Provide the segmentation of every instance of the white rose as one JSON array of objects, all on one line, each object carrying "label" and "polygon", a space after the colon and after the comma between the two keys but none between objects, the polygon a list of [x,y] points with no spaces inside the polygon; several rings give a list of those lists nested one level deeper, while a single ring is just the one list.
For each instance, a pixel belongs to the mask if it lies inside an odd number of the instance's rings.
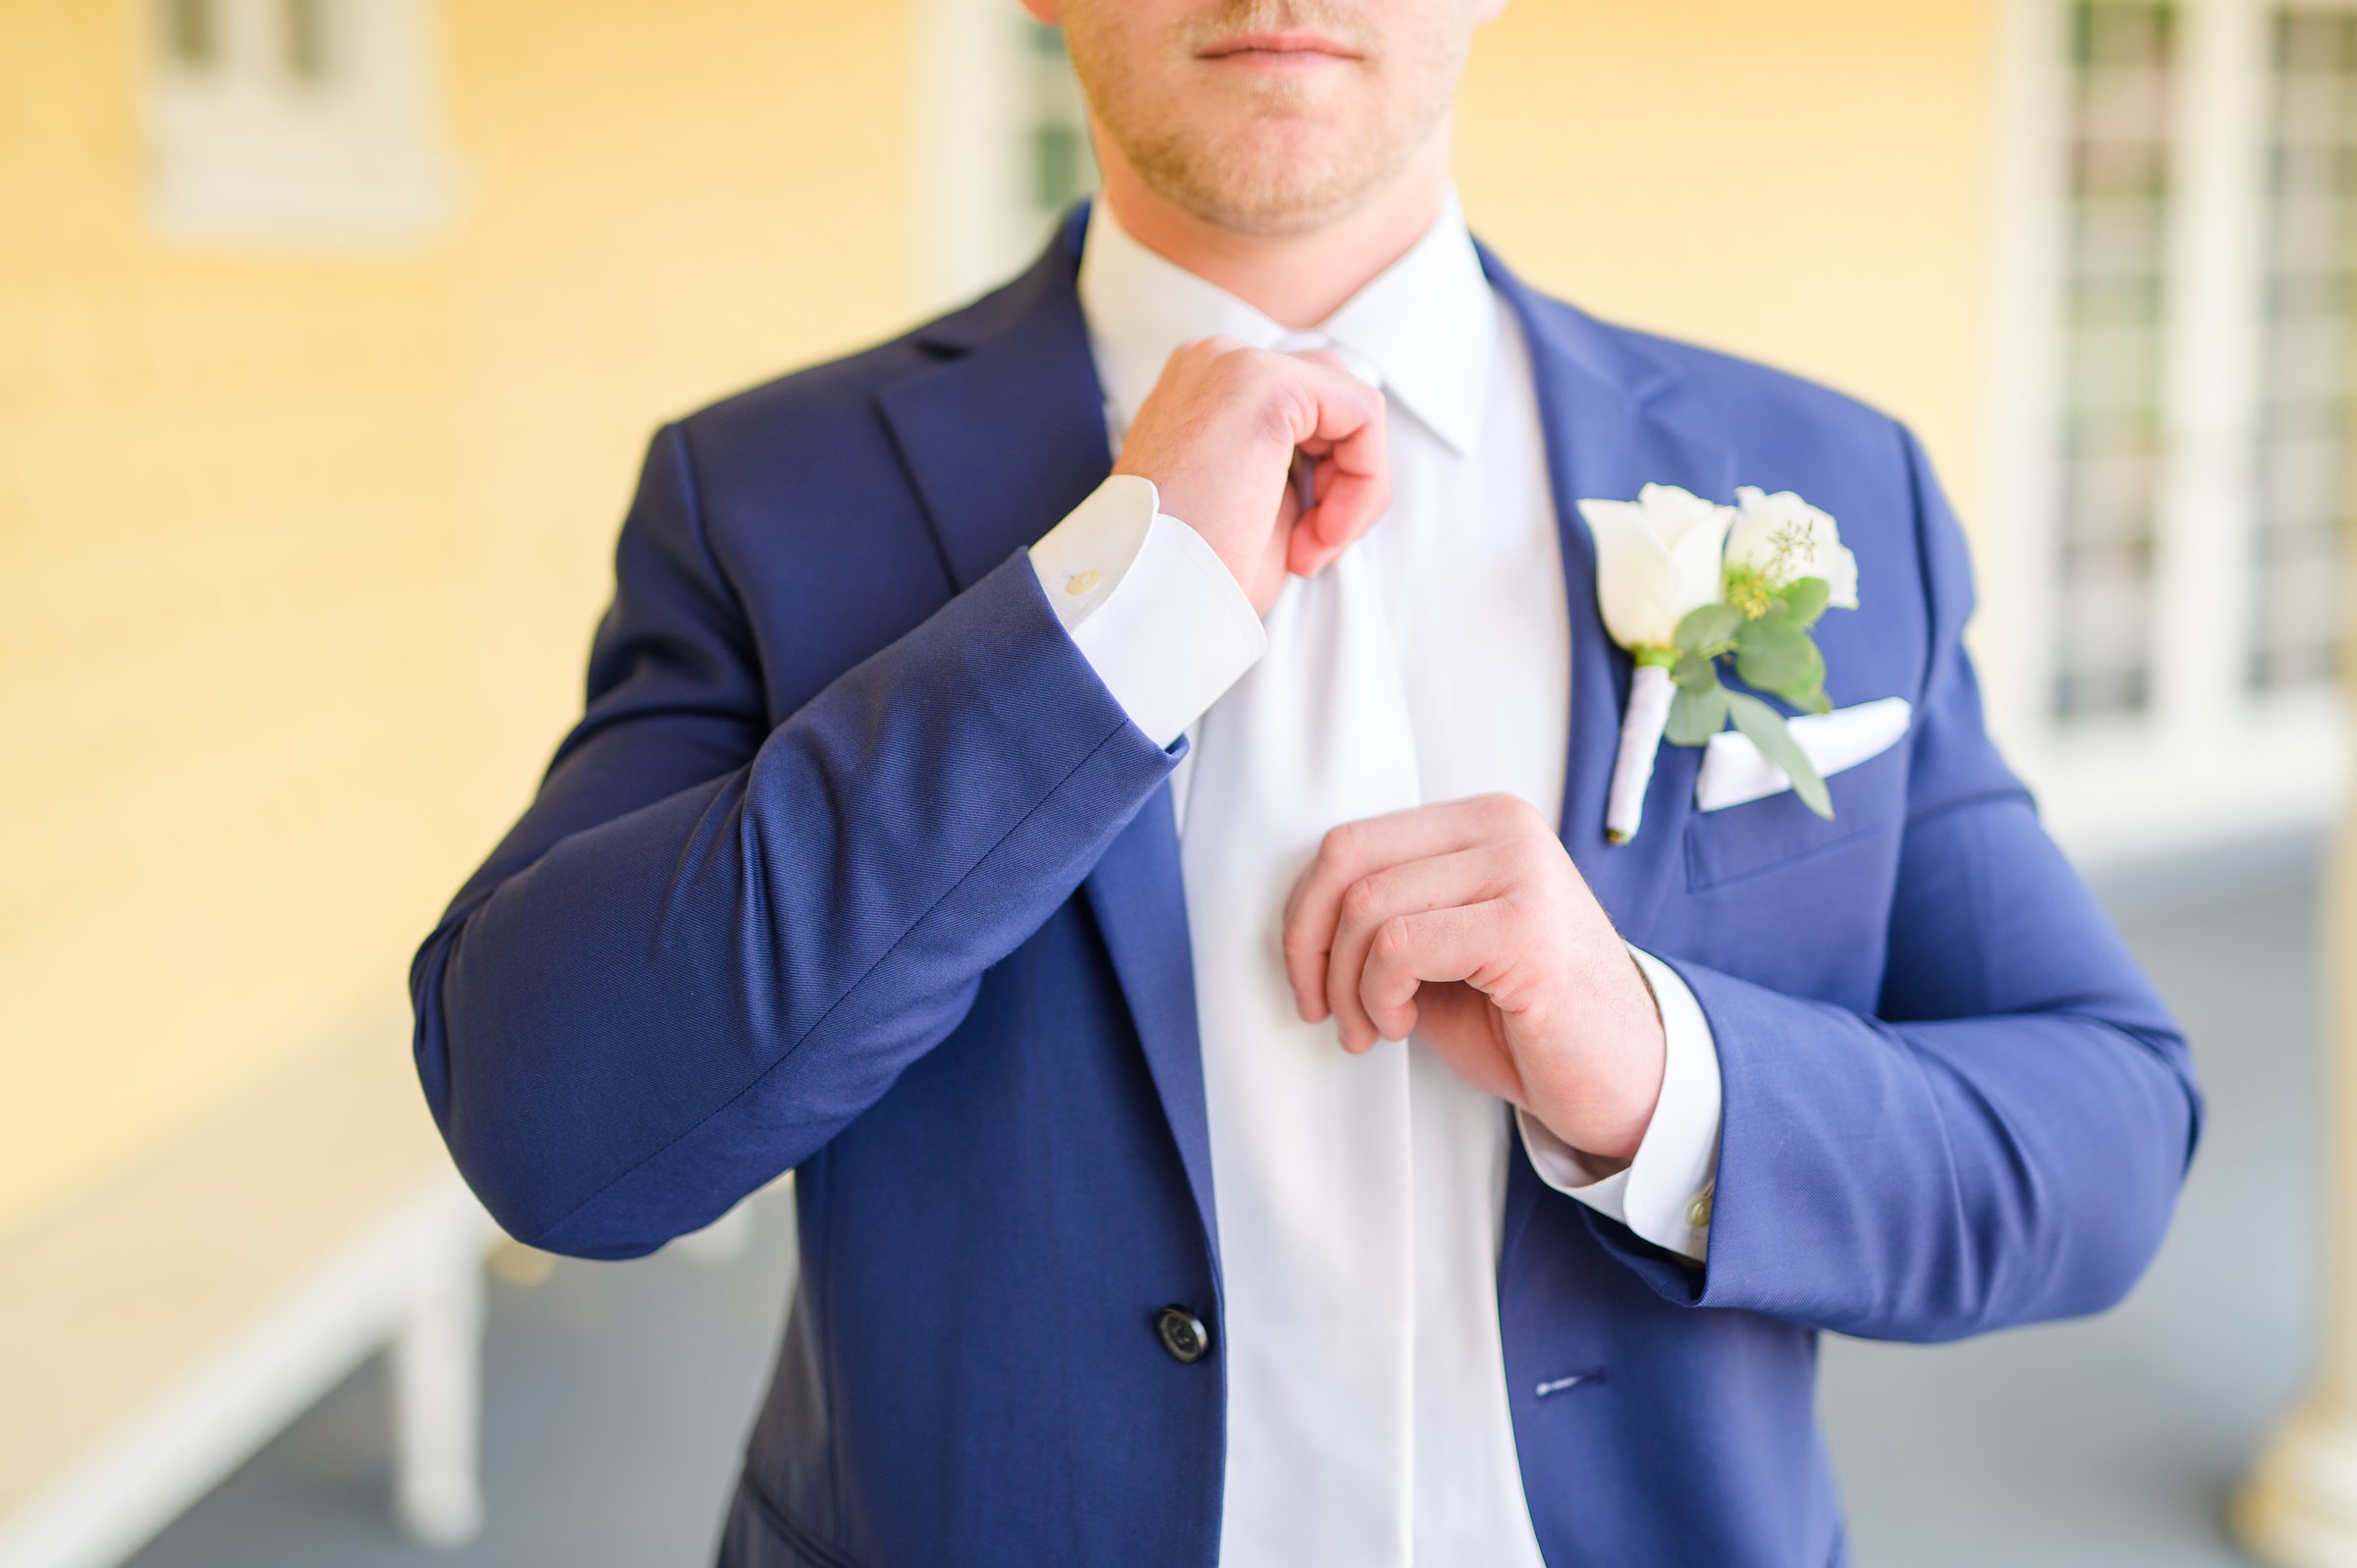
[{"label": "white rose", "polygon": [[1582,500],[1577,503],[1597,544],[1599,604],[1609,632],[1622,648],[1672,647],[1677,623],[1690,610],[1722,600],[1725,540],[1737,515],[1733,508],[1704,500],[1678,486],[1647,483],[1636,501]]},{"label": "white rose", "polygon": [[1738,486],[1735,492],[1739,514],[1727,539],[1726,558],[1727,566],[1747,566],[1765,574],[1774,571],[1774,587],[1807,575],[1825,578],[1830,589],[1829,604],[1835,608],[1857,609],[1857,567],[1853,554],[1840,544],[1836,519],[1788,490],[1769,494],[1754,486]]}]

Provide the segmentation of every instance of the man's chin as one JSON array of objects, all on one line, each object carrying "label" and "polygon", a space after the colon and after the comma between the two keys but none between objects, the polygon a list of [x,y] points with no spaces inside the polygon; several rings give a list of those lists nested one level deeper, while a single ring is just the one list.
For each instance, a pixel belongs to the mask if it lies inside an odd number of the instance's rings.
[{"label": "man's chin", "polygon": [[1374,181],[1317,154],[1286,155],[1257,151],[1247,156],[1223,156],[1216,163],[1197,170],[1180,201],[1202,218],[1237,232],[1276,236],[1312,229],[1356,209]]},{"label": "man's chin", "polygon": [[1224,189],[1216,190],[1197,190],[1181,202],[1200,219],[1235,233],[1263,237],[1276,237],[1312,231],[1348,212],[1356,204],[1320,189],[1306,189],[1297,185]]}]

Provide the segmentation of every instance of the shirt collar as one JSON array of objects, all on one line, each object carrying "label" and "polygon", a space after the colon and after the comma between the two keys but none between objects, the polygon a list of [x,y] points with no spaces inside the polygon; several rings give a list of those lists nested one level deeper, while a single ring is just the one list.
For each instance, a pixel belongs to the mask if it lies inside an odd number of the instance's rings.
[{"label": "shirt collar", "polygon": [[[1471,452],[1485,414],[1498,306],[1467,229],[1456,188],[1449,185],[1440,215],[1412,246],[1329,315],[1316,329],[1377,365],[1388,393],[1460,455]],[[1103,388],[1124,424],[1135,413],[1175,348],[1188,339],[1223,333],[1263,349],[1288,337],[1288,331],[1250,304],[1145,246],[1122,227],[1101,193],[1089,204],[1076,284]]]}]

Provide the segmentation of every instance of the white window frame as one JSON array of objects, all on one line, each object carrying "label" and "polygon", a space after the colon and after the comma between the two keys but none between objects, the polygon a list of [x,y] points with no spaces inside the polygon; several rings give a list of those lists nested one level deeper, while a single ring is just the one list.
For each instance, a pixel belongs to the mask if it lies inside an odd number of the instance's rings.
[{"label": "white window frame", "polygon": [[1033,208],[1030,132],[1035,122],[1037,58],[1030,53],[1025,29],[1036,27],[1013,0],[921,0],[916,12],[914,65],[918,110],[910,187],[916,193],[913,270],[920,309],[927,315],[956,305],[1010,277],[1032,259],[1049,236],[1045,218]]},{"label": "white window frame", "polygon": [[286,0],[213,0],[217,35],[215,63],[193,70],[173,56],[158,0],[132,0],[141,53],[149,217],[168,240],[202,244],[369,246],[411,242],[450,217],[451,193],[431,0],[323,0],[331,32],[330,77],[316,84],[298,81],[287,64]]},{"label": "white window frame", "polygon": [[[2002,64],[1995,81],[1999,159],[1986,510],[1970,526],[1984,608],[1972,637],[1999,743],[2034,787],[2056,836],[2081,857],[2111,859],[2321,825],[2336,816],[2345,792],[2351,750],[2345,698],[2336,683],[2265,694],[2244,684],[2257,490],[2250,478],[2264,346],[2265,145],[2271,0],[2179,0],[2179,103],[2169,220],[2169,313],[2164,376],[2167,474],[2158,527],[2155,624],[2215,627],[2210,637],[2157,639],[2150,707],[2137,715],[2058,723],[2050,706],[2058,650],[2059,468],[2055,434],[2060,412],[2071,0],[2002,0]],[[2302,0],[2302,4],[2357,6],[2357,0]]]}]

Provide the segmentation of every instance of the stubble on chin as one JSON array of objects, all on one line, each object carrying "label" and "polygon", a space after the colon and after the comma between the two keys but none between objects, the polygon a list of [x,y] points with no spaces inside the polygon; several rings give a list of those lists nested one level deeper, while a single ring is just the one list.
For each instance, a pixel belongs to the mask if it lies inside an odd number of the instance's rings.
[{"label": "stubble on chin", "polygon": [[[1392,145],[1393,138],[1372,138],[1358,145],[1334,145],[1329,137],[1288,135],[1288,123],[1314,133],[1314,107],[1262,100],[1252,118],[1231,135],[1210,134],[1197,124],[1142,128],[1124,144],[1124,151],[1144,181],[1166,198],[1203,221],[1239,233],[1276,236],[1312,230],[1351,212],[1399,171],[1410,149]],[[1327,141],[1307,149],[1290,148],[1288,142]]]}]

